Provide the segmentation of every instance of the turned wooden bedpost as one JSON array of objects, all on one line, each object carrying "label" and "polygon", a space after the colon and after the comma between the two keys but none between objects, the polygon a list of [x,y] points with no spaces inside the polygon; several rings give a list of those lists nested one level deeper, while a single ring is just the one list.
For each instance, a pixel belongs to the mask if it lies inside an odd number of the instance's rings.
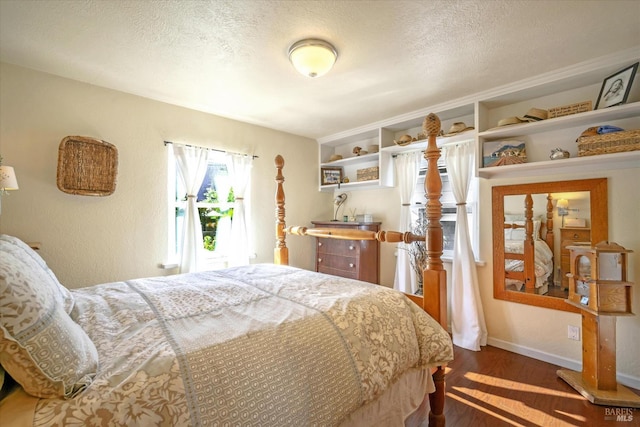
[{"label": "turned wooden bedpost", "polygon": [[[523,254],[525,260],[533,260],[535,255],[534,239],[533,232],[533,200],[532,195],[529,193],[525,195],[524,209],[525,223],[525,237],[523,245]],[[536,280],[535,271],[535,262],[524,262],[524,282],[525,292],[531,293],[535,293]]]},{"label": "turned wooden bedpost", "polygon": [[[443,230],[440,220],[442,216],[442,205],[440,201],[442,190],[442,182],[438,167],[438,161],[441,152],[436,143],[436,138],[441,128],[440,119],[433,112],[424,119],[423,130],[428,134],[428,144],[424,154],[427,161],[427,173],[425,178],[426,210],[427,225],[426,232],[427,264],[423,272],[423,308],[447,330],[446,270],[445,272],[441,258],[443,251]],[[445,399],[445,374],[444,369],[441,365],[432,375],[436,389],[429,397],[430,404],[429,427],[445,427],[444,409]]]},{"label": "turned wooden bedpost", "polygon": [[274,251],[274,264],[288,265],[288,248],[286,247],[285,234],[285,198],[283,186],[284,178],[282,171],[284,164],[284,158],[280,155],[275,156],[275,164],[277,171],[276,179],[277,187],[275,196],[276,206],[276,247]]},{"label": "turned wooden bedpost", "polygon": [[[553,224],[554,226],[553,217],[553,198],[551,193],[548,193],[547,199],[546,212],[546,227],[545,240],[547,244],[551,249],[554,253],[554,239]],[[553,273],[551,277],[553,280]],[[554,255],[554,261],[555,259],[555,253]]]},{"label": "turned wooden bedpost", "polygon": [[427,222],[426,235],[426,242],[427,256],[426,267],[423,273],[424,309],[433,317],[447,330],[446,275],[441,258],[443,251],[443,230],[440,220],[442,216],[442,206],[440,199],[442,192],[442,182],[438,167],[438,161],[441,152],[436,143],[436,138],[441,128],[441,121],[435,114],[431,113],[425,119],[423,123],[423,130],[428,134],[428,143],[424,156],[427,161],[427,171],[425,179],[426,213]]}]

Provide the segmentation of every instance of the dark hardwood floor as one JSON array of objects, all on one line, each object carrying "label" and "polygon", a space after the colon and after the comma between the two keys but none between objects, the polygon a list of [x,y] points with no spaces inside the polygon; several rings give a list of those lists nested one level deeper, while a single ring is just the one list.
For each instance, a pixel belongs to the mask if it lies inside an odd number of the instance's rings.
[{"label": "dark hardwood floor", "polygon": [[[448,427],[542,426],[546,427],[575,426],[595,427],[606,426],[627,427],[640,426],[640,410],[607,407],[592,404],[556,375],[556,371],[561,367],[486,345],[479,353],[455,347],[455,359],[446,369],[446,400],[445,409],[446,423]],[[617,414],[628,415],[625,421],[616,421]]]}]

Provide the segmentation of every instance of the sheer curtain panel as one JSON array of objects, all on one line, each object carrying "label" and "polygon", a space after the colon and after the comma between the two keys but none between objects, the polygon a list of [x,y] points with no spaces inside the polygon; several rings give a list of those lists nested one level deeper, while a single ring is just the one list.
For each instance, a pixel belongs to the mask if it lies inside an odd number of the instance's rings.
[{"label": "sheer curtain panel", "polygon": [[177,145],[173,147],[176,159],[179,175],[184,185],[187,194],[181,250],[180,272],[184,273],[197,271],[201,263],[201,259],[203,248],[203,236],[197,204],[197,195],[206,173],[209,153],[207,149],[189,146]]},{"label": "sheer curtain panel", "polygon": [[249,265],[250,251],[248,235],[248,227],[245,209],[245,195],[250,181],[253,162],[253,157],[248,155],[234,154],[228,154],[229,171],[231,179],[232,186],[234,190],[235,200],[231,229],[230,250],[228,256],[228,265],[232,266]]},{"label": "sheer curtain panel", "polygon": [[[410,204],[416,184],[422,152],[418,151],[402,154],[398,154],[395,158],[395,163],[396,177],[401,198],[400,219],[398,231],[402,232],[411,231],[412,228]],[[410,264],[409,244],[400,242],[398,245],[395,276],[394,281],[394,289],[398,290],[405,293],[414,294],[418,289],[418,284],[417,279]]]},{"label": "sheer curtain panel", "polygon": [[475,260],[472,248],[467,217],[466,206],[470,180],[473,172],[474,148],[472,141],[468,141],[442,147],[445,159],[447,171],[457,205],[457,211],[454,244],[454,251],[452,261],[451,294],[451,325],[454,344],[467,349],[476,351],[480,350],[480,346],[486,345],[487,337],[487,330],[479,290]]}]

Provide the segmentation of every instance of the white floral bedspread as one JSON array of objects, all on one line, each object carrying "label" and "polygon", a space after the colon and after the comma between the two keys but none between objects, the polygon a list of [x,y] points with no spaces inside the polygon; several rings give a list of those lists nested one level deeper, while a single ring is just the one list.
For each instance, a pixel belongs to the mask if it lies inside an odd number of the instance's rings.
[{"label": "white floral bedspread", "polygon": [[101,361],[95,381],[84,392],[70,400],[44,399],[39,400],[34,424],[39,426],[142,425],[199,426],[210,425],[270,425],[274,426],[335,425],[360,406],[374,399],[407,369],[418,366],[437,366],[452,360],[453,352],[450,337],[436,322],[403,295],[387,288],[283,266],[265,264],[217,271],[112,283],[73,291],[76,303],[72,316],[87,332],[96,345]]},{"label": "white floral bedspread", "polygon": [[[534,250],[535,254],[534,269],[534,273],[536,277],[536,287],[540,287],[544,285],[549,275],[553,273],[553,253],[545,241],[541,240],[534,240]],[[511,253],[524,254],[524,240],[513,240],[505,239],[505,254]],[[505,258],[505,271],[523,271],[524,267],[524,260],[509,259]],[[524,283],[517,280],[507,279],[507,283],[515,285],[519,291]]]}]

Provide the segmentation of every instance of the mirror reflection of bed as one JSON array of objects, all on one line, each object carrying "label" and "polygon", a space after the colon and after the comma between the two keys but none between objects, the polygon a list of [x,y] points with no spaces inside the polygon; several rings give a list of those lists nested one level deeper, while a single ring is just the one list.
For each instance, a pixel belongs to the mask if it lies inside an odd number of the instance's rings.
[{"label": "mirror reflection of bed", "polygon": [[[570,239],[570,237],[587,235],[591,225],[589,192],[577,192],[543,193],[531,194],[533,205],[532,211],[534,251],[534,269],[535,281],[532,293],[566,299],[568,295],[567,281],[563,279],[568,272],[568,254],[564,248],[570,244],[590,244],[589,240]],[[525,219],[524,215],[525,195],[511,195],[504,198],[505,220],[505,253],[523,254],[525,239]],[[505,254],[505,286],[508,291],[527,292],[523,278],[510,278],[512,272],[522,272],[525,264],[522,259],[509,258]],[[558,207],[562,200],[571,204],[564,207]]]},{"label": "mirror reflection of bed", "polygon": [[494,297],[500,299],[568,311],[574,311],[564,301],[568,296],[568,280],[563,280],[569,271],[569,254],[566,247],[572,245],[591,245],[607,239],[608,233],[607,192],[607,178],[497,186],[492,189],[493,236],[494,250]]}]

